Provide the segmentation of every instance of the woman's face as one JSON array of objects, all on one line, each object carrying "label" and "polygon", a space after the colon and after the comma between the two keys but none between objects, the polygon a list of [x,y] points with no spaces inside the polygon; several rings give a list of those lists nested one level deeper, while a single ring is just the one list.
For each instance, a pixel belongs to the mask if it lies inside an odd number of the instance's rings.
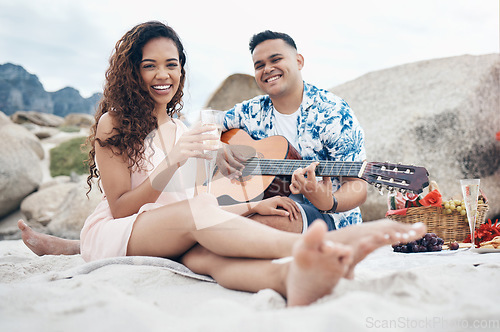
[{"label": "woman's face", "polygon": [[176,93],[179,87],[181,75],[181,64],[179,60],[179,55],[178,50],[175,44],[171,39],[164,37],[158,37],[147,42],[143,48],[142,55],[142,59],[140,63],[140,74],[142,78],[144,86],[156,104],[155,111],[165,111],[167,105],[172,99]]}]

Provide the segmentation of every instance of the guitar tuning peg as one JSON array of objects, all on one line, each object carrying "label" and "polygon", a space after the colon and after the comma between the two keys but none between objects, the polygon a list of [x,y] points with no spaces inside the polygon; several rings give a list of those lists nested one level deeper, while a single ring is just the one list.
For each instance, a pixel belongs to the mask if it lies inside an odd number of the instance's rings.
[{"label": "guitar tuning peg", "polygon": [[394,187],[390,186],[387,187],[387,188],[389,192],[389,193],[393,194],[397,191],[396,190]]}]

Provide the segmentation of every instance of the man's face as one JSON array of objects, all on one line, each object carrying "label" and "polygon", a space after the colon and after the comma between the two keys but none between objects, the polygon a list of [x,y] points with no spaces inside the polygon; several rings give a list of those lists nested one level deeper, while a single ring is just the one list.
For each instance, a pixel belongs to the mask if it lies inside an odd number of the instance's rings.
[{"label": "man's face", "polygon": [[302,77],[300,71],[303,66],[303,58],[296,50],[281,39],[267,40],[259,44],[254,50],[252,57],[254,65],[255,77],[258,86],[272,98],[277,97],[284,96],[298,86],[302,84]]}]

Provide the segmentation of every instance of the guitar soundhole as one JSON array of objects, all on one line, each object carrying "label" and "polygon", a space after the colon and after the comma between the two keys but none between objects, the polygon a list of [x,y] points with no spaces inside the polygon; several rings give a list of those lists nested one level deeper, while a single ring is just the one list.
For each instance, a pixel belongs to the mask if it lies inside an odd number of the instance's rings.
[{"label": "guitar soundhole", "polygon": [[276,176],[274,180],[271,184],[266,190],[263,198],[267,198],[279,195],[280,196],[289,196],[291,192],[289,187],[291,182],[291,177],[289,176]]}]

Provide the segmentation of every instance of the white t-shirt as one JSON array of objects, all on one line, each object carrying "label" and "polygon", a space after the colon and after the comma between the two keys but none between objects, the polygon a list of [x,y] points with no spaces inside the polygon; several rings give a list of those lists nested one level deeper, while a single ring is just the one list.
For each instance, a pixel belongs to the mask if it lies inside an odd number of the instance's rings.
[{"label": "white t-shirt", "polygon": [[291,114],[283,114],[273,109],[273,113],[276,119],[275,126],[275,133],[273,134],[284,136],[292,145],[299,152],[298,143],[297,126],[297,121],[300,111],[298,110]]},{"label": "white t-shirt", "polygon": [[[297,121],[300,111],[298,110],[291,114],[283,114],[279,112],[273,108],[273,113],[276,119],[275,124],[275,131],[273,134],[277,135],[284,136],[295,149],[299,152],[298,141],[297,126]],[[301,213],[303,221],[303,233],[307,229],[308,225],[307,217],[305,212],[299,204],[297,204]],[[303,195],[299,194],[290,194],[290,198],[299,203],[304,203]]]}]

